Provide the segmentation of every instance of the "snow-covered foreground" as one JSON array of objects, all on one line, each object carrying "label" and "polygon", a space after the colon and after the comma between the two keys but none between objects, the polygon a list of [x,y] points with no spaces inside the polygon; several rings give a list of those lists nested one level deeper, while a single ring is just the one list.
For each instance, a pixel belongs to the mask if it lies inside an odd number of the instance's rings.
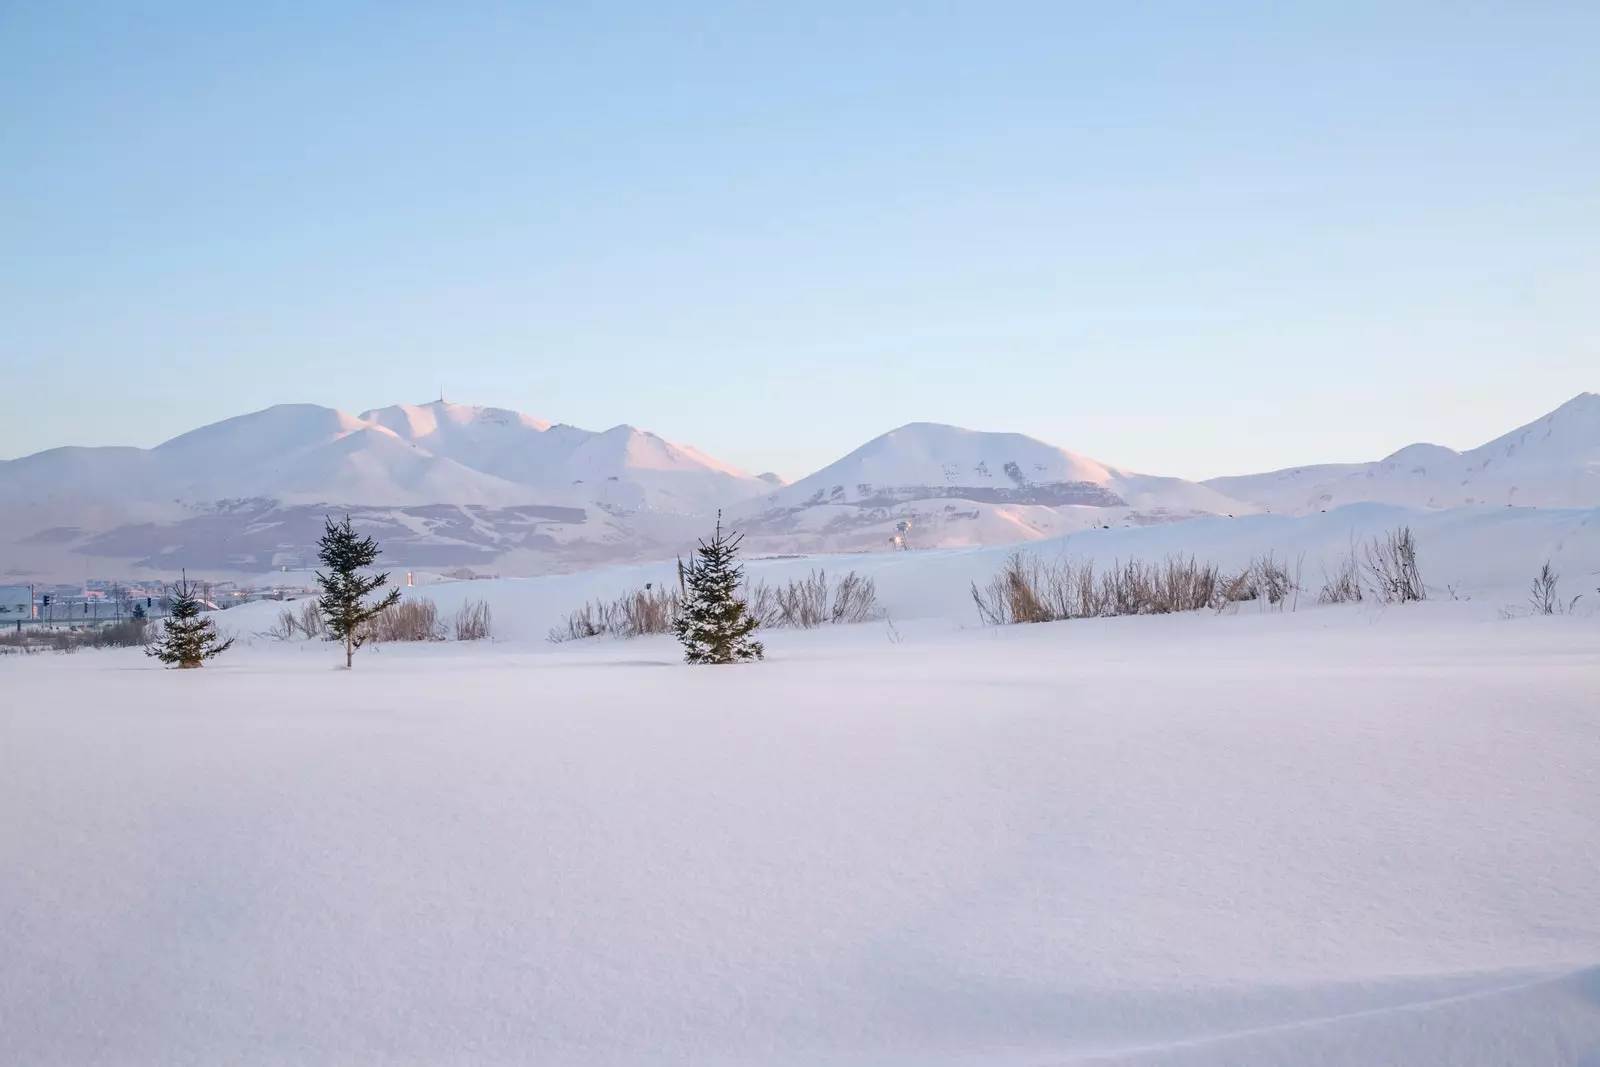
[{"label": "snow-covered foreground", "polygon": [[1600,619],[1491,619],[1469,604],[1410,608],[1105,620],[986,632],[909,624],[900,643],[881,624],[768,637],[770,661],[742,668],[683,668],[667,641],[383,647],[343,673],[328,646],[255,644],[196,672],[161,672],[135,652],[0,658],[0,1062],[25,1064],[1351,1064],[1595,1064],[1600,1056]]}]

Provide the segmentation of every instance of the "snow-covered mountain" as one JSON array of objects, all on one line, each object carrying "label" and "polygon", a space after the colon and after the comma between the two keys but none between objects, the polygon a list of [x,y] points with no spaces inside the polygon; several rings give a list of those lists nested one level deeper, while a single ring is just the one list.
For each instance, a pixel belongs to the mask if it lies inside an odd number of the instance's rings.
[{"label": "snow-covered mountain", "polygon": [[547,422],[512,411],[439,402],[420,406],[394,406],[354,415],[315,405],[280,405],[192,430],[149,450],[126,448],[60,448],[0,464],[0,500],[9,503],[46,498],[92,498],[100,502],[205,504],[216,500],[264,497],[287,503],[346,505],[413,505],[443,503],[497,507],[533,503],[597,501],[620,507],[699,513],[769,491],[770,484],[688,448],[625,425],[599,433]]},{"label": "snow-covered mountain", "polygon": [[746,506],[747,528],[763,547],[796,549],[884,547],[909,522],[904,541],[926,547],[1029,540],[1096,526],[1142,524],[1254,510],[1205,486],[1179,479],[1127,472],[1021,434],[980,432],[941,424],[913,423],[880,436],[818,472]]},{"label": "snow-covered mountain", "polygon": [[202,427],[152,448],[60,448],[0,463],[0,576],[61,577],[124,573],[130,566],[247,574],[306,565],[326,513],[345,510],[381,540],[394,566],[513,575],[580,569],[607,563],[668,558],[692,545],[714,512],[723,508],[753,554],[887,550],[896,539],[913,548],[1006,544],[1104,527],[1145,526],[1202,516],[1309,512],[1364,501],[1437,508],[1474,504],[1586,508],[1600,505],[1600,396],[1586,392],[1539,420],[1466,453],[1419,443],[1376,463],[1323,465],[1197,483],[1124,470],[1022,435],[916,422],[882,435],[797,483],[749,473],[627,425],[596,433],[503,409],[442,403],[373,409],[356,415],[313,405],[283,405]]},{"label": "snow-covered mountain", "polygon": [[392,544],[401,562],[444,567],[509,563],[527,572],[560,569],[666,550],[683,539],[678,527],[772,489],[772,483],[628,425],[597,433],[501,409],[443,403],[393,406],[356,415],[315,405],[280,405],[192,430],[153,448],[60,448],[0,463],[0,543],[9,542],[0,568],[21,573],[82,573],[81,555],[166,567],[173,563],[209,570],[261,571],[304,563],[324,512],[346,509]]},{"label": "snow-covered mountain", "polygon": [[1600,503],[1600,394],[1582,393],[1541,418],[1467,452],[1427,443],[1412,444],[1375,463],[1319,465],[1207,480],[1205,486],[1270,512],[1302,514],[1354,502],[1379,502],[1434,508],[1481,504],[1544,507],[1592,507]]}]

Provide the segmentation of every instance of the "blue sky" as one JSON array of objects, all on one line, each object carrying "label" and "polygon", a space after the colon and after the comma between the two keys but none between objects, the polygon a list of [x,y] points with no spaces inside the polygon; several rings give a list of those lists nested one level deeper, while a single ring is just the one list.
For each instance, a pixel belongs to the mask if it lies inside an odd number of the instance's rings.
[{"label": "blue sky", "polygon": [[69,443],[149,445],[196,425],[282,401],[357,409],[435,397],[506,406],[596,429],[629,421],[749,468],[800,476],[899,423],[922,419],[1021,432],[1130,468],[1197,477],[1316,461],[1375,458],[1418,438],[1468,448],[1600,383],[1600,3],[1313,3],[532,3],[30,4],[0,1],[0,457]]}]

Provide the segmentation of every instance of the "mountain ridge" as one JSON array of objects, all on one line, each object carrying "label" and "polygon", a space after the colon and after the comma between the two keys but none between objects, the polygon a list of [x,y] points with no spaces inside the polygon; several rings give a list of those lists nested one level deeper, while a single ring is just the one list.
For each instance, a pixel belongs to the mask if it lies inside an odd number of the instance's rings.
[{"label": "mountain ridge", "polygon": [[912,422],[886,432],[791,485],[772,474],[753,475],[697,450],[624,423],[596,432],[502,408],[446,403],[383,406],[354,414],[313,404],[281,404],[196,428],[149,448],[67,446],[0,463],[0,571],[82,573],[88,557],[165,569],[177,564],[251,573],[304,562],[323,513],[348,510],[391,547],[397,563],[446,568],[468,566],[535,573],[671,555],[691,545],[712,513],[724,509],[755,553],[778,554],[978,545],[1034,540],[1091,528],[1146,525],[1257,511],[1303,513],[1363,500],[1433,508],[1487,503],[1582,507],[1600,505],[1600,394],[1582,393],[1541,417],[1466,452],[1418,442],[1371,463],[1314,465],[1196,482],[1120,468],[1019,433],[977,431],[941,423]]}]

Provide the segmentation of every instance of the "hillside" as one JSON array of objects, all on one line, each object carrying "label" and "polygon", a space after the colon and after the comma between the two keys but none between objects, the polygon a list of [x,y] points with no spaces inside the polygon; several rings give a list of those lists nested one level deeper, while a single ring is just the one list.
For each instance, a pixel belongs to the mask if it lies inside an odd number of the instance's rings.
[{"label": "hillside", "polygon": [[1373,463],[1323,465],[1208,480],[1204,485],[1267,511],[1299,514],[1361,500],[1435,508],[1482,504],[1536,507],[1588,507],[1600,502],[1600,394],[1582,393],[1541,418],[1465,453],[1434,444],[1415,443]]},{"label": "hillside", "polygon": [[1139,474],[1116,468],[1021,434],[980,432],[942,424],[914,423],[882,435],[825,468],[741,509],[751,536],[764,547],[809,550],[887,547],[901,523],[911,522],[904,540],[919,547],[978,545],[1028,540],[1107,525],[1137,525],[1254,510],[1210,488],[1180,479]]},{"label": "hillside", "polygon": [[744,532],[753,555],[1007,545],[1095,530],[1142,527],[1211,516],[1307,514],[1362,501],[1435,509],[1467,506],[1592,507],[1600,503],[1600,396],[1586,392],[1531,423],[1464,453],[1433,444],[1414,444],[1374,463],[1316,465],[1199,482],[1129,471],[1023,435],[914,422],[873,439],[792,485],[771,474],[753,475],[689,447],[624,424],[594,432],[505,409],[444,403],[376,408],[357,415],[314,405],[282,405],[199,428],[152,448],[58,448],[0,464],[0,570],[19,577],[54,578],[184,566],[218,576],[245,577],[306,564],[323,515],[344,510],[383,541],[393,566],[528,575],[671,557],[692,545],[719,508]]}]

